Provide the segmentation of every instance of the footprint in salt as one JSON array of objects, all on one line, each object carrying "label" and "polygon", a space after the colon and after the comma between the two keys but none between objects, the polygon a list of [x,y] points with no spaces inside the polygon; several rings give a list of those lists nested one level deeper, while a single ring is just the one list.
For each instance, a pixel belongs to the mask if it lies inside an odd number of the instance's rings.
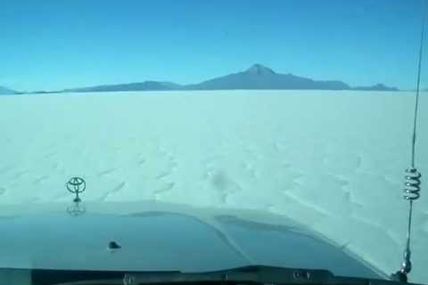
[{"label": "footprint in salt", "polygon": [[215,170],[207,173],[208,178],[211,186],[216,190],[219,196],[220,201],[223,203],[227,203],[227,202],[231,195],[237,192],[242,190],[242,188],[234,181],[228,177],[226,173],[220,170]]},{"label": "footprint in salt", "polygon": [[171,182],[169,183],[165,183],[160,187],[154,190],[153,195],[155,200],[160,200],[164,194],[168,193],[172,191],[173,191],[174,187],[175,187],[175,183]]},{"label": "footprint in salt", "polygon": [[146,163],[146,159],[144,158],[139,158],[137,162],[138,166],[141,166]]},{"label": "footprint in salt", "polygon": [[110,190],[109,190],[105,193],[99,198],[100,201],[104,201],[110,196],[113,194],[120,192],[121,190],[125,188],[126,184],[124,181],[118,184]]},{"label": "footprint in salt", "polygon": [[48,178],[49,180],[49,176],[41,176],[34,180],[34,183],[39,184],[40,184],[47,180]]},{"label": "footprint in salt", "polygon": [[103,176],[108,175],[117,170],[116,168],[111,168],[101,171],[97,174],[99,177]]}]

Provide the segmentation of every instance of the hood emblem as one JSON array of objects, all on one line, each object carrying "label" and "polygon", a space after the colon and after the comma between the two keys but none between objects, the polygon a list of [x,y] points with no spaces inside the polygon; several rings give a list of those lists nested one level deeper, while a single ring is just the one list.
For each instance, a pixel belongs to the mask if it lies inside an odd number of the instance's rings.
[{"label": "hood emblem", "polygon": [[76,195],[73,201],[77,203],[82,201],[80,200],[79,194],[83,193],[86,189],[86,182],[83,178],[79,177],[73,177],[69,179],[70,180],[66,183],[66,187],[68,191]]}]

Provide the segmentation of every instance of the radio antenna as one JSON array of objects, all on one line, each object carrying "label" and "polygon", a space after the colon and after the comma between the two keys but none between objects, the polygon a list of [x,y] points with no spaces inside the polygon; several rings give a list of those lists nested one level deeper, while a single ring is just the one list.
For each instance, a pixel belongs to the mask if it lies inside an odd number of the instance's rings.
[{"label": "radio antenna", "polygon": [[411,143],[411,166],[405,170],[405,180],[403,192],[403,198],[409,202],[409,206],[407,230],[406,245],[403,256],[403,261],[400,270],[393,274],[394,278],[402,282],[407,282],[408,277],[407,276],[410,272],[412,268],[411,257],[411,232],[413,209],[413,201],[417,200],[420,196],[421,184],[421,173],[417,170],[415,161],[416,159],[416,148],[417,128],[419,105],[422,62],[425,28],[425,21],[427,12],[426,9],[427,8],[426,1],[424,1],[424,14],[422,23],[418,59],[418,63],[417,78],[414,111],[413,130]]}]

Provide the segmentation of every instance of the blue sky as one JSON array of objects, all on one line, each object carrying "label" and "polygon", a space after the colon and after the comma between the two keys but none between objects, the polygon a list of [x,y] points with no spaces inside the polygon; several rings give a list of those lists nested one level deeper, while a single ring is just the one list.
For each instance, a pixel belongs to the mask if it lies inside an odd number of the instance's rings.
[{"label": "blue sky", "polygon": [[[167,80],[179,83],[194,83],[247,68],[254,63],[262,63],[281,73],[291,73],[316,79],[338,79],[353,85],[371,85],[379,82],[406,89],[415,87],[417,55],[422,17],[423,0],[259,0],[25,0],[0,0],[0,85],[20,90],[49,90],[109,83],[119,83],[149,80]],[[428,78],[428,55],[426,51],[423,78]],[[428,86],[426,79],[422,85]]]}]

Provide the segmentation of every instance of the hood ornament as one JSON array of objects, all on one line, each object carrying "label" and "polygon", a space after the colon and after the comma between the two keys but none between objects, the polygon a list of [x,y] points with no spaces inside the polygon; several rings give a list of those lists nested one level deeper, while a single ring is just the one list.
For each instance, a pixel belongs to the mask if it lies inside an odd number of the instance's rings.
[{"label": "hood ornament", "polygon": [[75,196],[74,200],[72,201],[77,203],[82,201],[81,200],[79,196],[79,194],[83,193],[86,189],[86,182],[83,178],[79,177],[73,177],[66,183],[66,187],[68,191],[76,195]]},{"label": "hood ornament", "polygon": [[75,198],[73,199],[73,203],[69,206],[68,206],[66,210],[69,215],[74,216],[78,216],[83,215],[86,211],[86,209],[82,203],[82,199],[78,196],[86,190],[86,182],[83,178],[79,177],[73,177],[66,183],[66,187],[69,192],[75,194]]}]

